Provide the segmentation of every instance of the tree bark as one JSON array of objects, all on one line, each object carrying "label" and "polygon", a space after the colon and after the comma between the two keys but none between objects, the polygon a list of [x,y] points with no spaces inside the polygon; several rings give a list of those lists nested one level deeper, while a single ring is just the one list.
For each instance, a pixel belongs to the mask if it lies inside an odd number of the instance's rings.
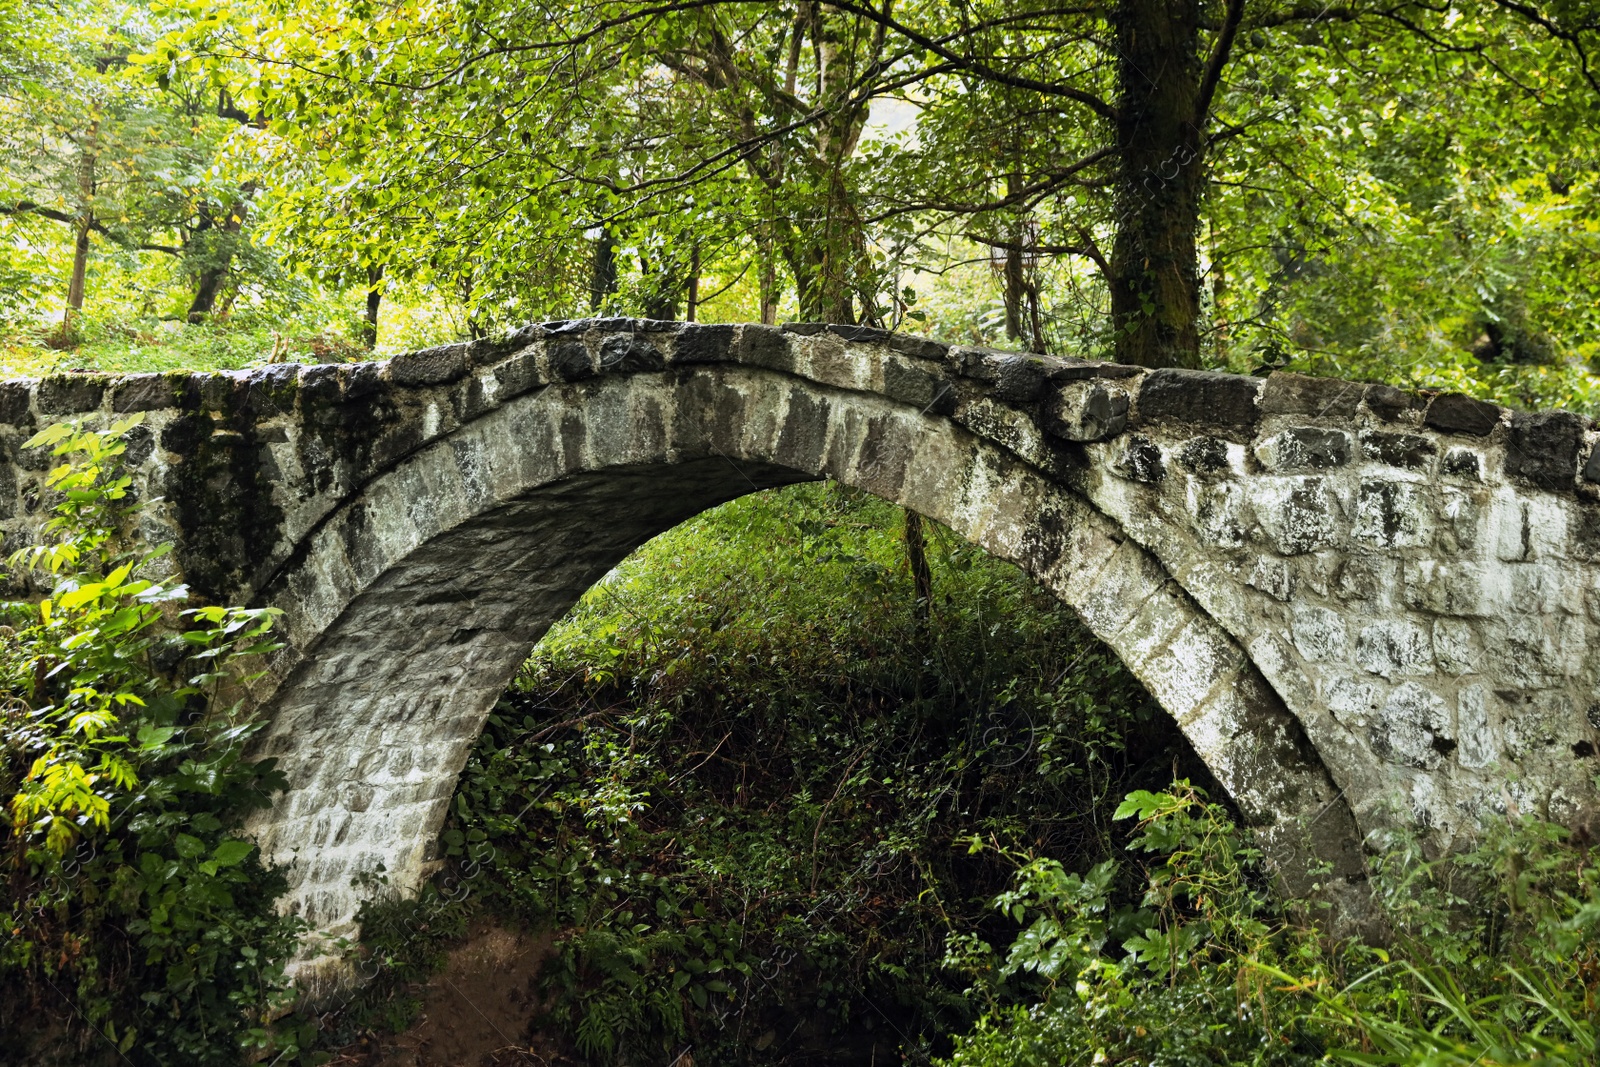
[{"label": "tree bark", "polygon": [[699,246],[697,242],[692,248],[687,289],[685,321],[690,322],[697,322],[699,299],[700,272],[701,267]]},{"label": "tree bark", "polygon": [[1114,196],[1116,232],[1108,274],[1117,361],[1155,367],[1198,367],[1199,357],[1196,240],[1204,184],[1201,100],[1202,64],[1199,50],[1200,0],[1118,0],[1114,16],[1119,53],[1116,131],[1120,153]]},{"label": "tree bark", "polygon": [[85,301],[86,275],[91,233],[95,224],[93,197],[96,189],[97,141],[98,123],[92,123],[88,129],[79,162],[78,175],[80,210],[74,224],[74,253],[61,329],[62,337],[70,337],[75,327],[75,321],[81,312]]},{"label": "tree bark", "polygon": [[759,294],[760,306],[760,321],[766,325],[776,325],[777,317],[777,273],[771,238],[769,236],[764,239],[760,254]]},{"label": "tree bark", "polygon": [[63,332],[70,332],[76,319],[81,312],[85,301],[86,269],[90,243],[90,232],[93,221],[92,210],[86,207],[75,227],[74,257],[70,276],[62,325]]},{"label": "tree bark", "polygon": [[364,317],[362,327],[362,342],[369,351],[375,349],[378,336],[378,320],[382,297],[381,283],[384,276],[384,265],[374,263],[367,268],[367,290]]},{"label": "tree bark", "polygon": [[[1002,273],[1004,292],[1005,332],[1007,340],[1016,341],[1023,337],[1023,305],[1025,297],[1025,268],[1023,248],[1025,241],[1025,220],[1019,215],[1013,215],[1008,231],[1002,234],[1009,243],[1005,250]],[[1006,193],[1008,198],[1015,195],[1019,183],[1018,176],[1015,172],[1006,174]],[[1013,155],[1020,154],[1019,146],[1013,145]]]},{"label": "tree bark", "polygon": [[904,539],[914,590],[914,615],[919,629],[926,629],[930,618],[932,598],[931,570],[927,557],[922,515],[907,508],[904,514]]},{"label": "tree bark", "polygon": [[601,310],[607,297],[617,290],[617,271],[612,233],[606,228],[602,228],[595,245],[590,288],[590,310],[596,312]]}]

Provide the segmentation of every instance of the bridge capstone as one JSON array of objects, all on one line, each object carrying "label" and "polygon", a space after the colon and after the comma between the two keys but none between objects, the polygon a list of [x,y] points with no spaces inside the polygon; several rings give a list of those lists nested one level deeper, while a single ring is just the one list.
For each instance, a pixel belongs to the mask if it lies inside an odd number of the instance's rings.
[{"label": "bridge capstone", "polygon": [[[856,327],[700,325],[603,318],[525,327],[503,338],[433,348],[380,362],[179,375],[73,375],[0,383],[0,524],[8,551],[32,542],[49,509],[48,456],[20,445],[44,423],[145,412],[129,448],[146,542],[173,544],[172,564],[205,600],[281,607],[286,645],[250,695],[267,721],[259,753],[278,758],[293,787],[251,826],[267,858],[291,867],[290,903],[326,938],[354,933],[355,875],[383,868],[392,884],[414,888],[437,865],[436,836],[457,776],[489,710],[537,639],[585,589],[643,541],[708,507],[763,487],[829,477],[920,511],[1022,568],[1077,611],[1172,715],[1255,829],[1286,891],[1322,893],[1348,928],[1366,916],[1362,838],[1380,826],[1409,825],[1446,850],[1495,813],[1535,812],[1576,827],[1600,813],[1600,442],[1590,420],[1564,412],[1518,413],[1465,397],[1277,373],[1265,379],[999,352]],[[298,965],[307,988],[341,974],[322,941]]]}]

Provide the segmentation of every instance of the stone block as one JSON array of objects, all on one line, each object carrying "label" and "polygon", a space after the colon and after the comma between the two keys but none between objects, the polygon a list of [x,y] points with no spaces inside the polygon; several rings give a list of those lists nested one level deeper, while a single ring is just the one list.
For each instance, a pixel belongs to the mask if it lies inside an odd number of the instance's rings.
[{"label": "stone block", "polygon": [[1179,451],[1178,458],[1179,465],[1193,473],[1200,475],[1210,475],[1230,470],[1230,443],[1222,438],[1211,436],[1195,437],[1185,443]]},{"label": "stone block", "polygon": [[1429,632],[1416,623],[1405,619],[1386,619],[1368,623],[1358,633],[1354,651],[1354,659],[1363,669],[1391,680],[1399,677],[1433,674],[1435,667]]},{"label": "stone block", "polygon": [[1100,441],[1121,434],[1126,427],[1129,401],[1125,393],[1109,391],[1097,382],[1071,382],[1054,385],[1055,397],[1045,404],[1044,426],[1047,432],[1064,440],[1082,442]]},{"label": "stone block", "polygon": [[1144,368],[1102,361],[1080,359],[1075,357],[1057,357],[1049,362],[1048,379],[1055,382],[1091,379],[1125,379],[1137,377],[1145,372]]},{"label": "stone block", "polygon": [[1491,719],[1492,697],[1488,689],[1481,685],[1462,686],[1457,698],[1458,740],[1457,760],[1464,767],[1478,769],[1490,766],[1500,758],[1500,746]]},{"label": "stone block", "polygon": [[1241,486],[1234,482],[1190,483],[1188,498],[1193,527],[1203,544],[1224,549],[1238,548],[1246,542],[1247,534],[1244,512],[1245,493]]},{"label": "stone block", "polygon": [[950,345],[929,339],[912,335],[895,333],[888,340],[888,347],[892,350],[920,360],[942,361],[947,357]]},{"label": "stone block", "polygon": [[1415,682],[1407,682],[1397,687],[1385,701],[1376,721],[1370,727],[1370,737],[1373,750],[1379,757],[1421,769],[1435,769],[1458,747],[1453,736],[1451,708],[1439,694]]},{"label": "stone block", "polygon": [[775,327],[748,324],[740,327],[738,340],[734,350],[734,359],[745,365],[791,373],[795,371],[795,359],[783,331]]},{"label": "stone block", "polygon": [[1256,456],[1269,470],[1292,471],[1308,469],[1320,470],[1344,466],[1350,459],[1350,436],[1341,431],[1310,427],[1295,427],[1270,437],[1256,447]]},{"label": "stone block", "polygon": [[41,414],[74,414],[94,410],[100,406],[106,386],[106,380],[98,375],[61,374],[43,378],[38,385],[38,407]]},{"label": "stone block", "polygon": [[601,373],[612,372],[619,373],[662,370],[665,366],[665,359],[655,345],[640,336],[628,334],[617,334],[607,337],[600,343],[598,369]]},{"label": "stone block", "polygon": [[1526,689],[1542,688],[1558,684],[1562,675],[1562,651],[1553,632],[1556,624],[1537,616],[1516,615],[1489,620],[1483,626],[1486,659],[1480,672],[1495,678],[1497,684],[1507,684]]},{"label": "stone block", "polygon": [[1472,563],[1442,563],[1432,560],[1408,561],[1403,565],[1404,597],[1406,605],[1414,610],[1451,617],[1485,617],[1498,614],[1505,608],[1509,590],[1509,581],[1497,570]]},{"label": "stone block", "polygon": [[1262,413],[1257,403],[1261,388],[1260,380],[1243,376],[1204,371],[1164,368],[1149,372],[1143,380],[1138,397],[1138,416],[1140,420],[1167,420],[1244,434],[1253,433]]},{"label": "stone block", "polygon": [[1297,602],[1292,609],[1292,632],[1295,645],[1301,656],[1312,662],[1342,661],[1347,653],[1347,636],[1344,618],[1337,612],[1330,609]]},{"label": "stone block", "polygon": [[990,383],[992,397],[1002,402],[1015,405],[1029,404],[1039,398],[1043,391],[1046,380],[1047,367],[1039,357],[976,348],[952,349],[952,354],[963,376]]},{"label": "stone block", "polygon": [[1437,618],[1432,625],[1433,649],[1437,665],[1442,671],[1458,677],[1475,672],[1482,663],[1483,652],[1473,624],[1463,618]]},{"label": "stone block", "polygon": [[1487,523],[1487,534],[1496,558],[1506,562],[1528,559],[1533,555],[1533,543],[1530,513],[1526,503],[1514,494],[1500,490],[1491,498]]},{"label": "stone block", "polygon": [[1322,699],[1337,721],[1352,730],[1364,733],[1376,719],[1384,694],[1379,685],[1344,675],[1334,675],[1322,685]]},{"label": "stone block", "polygon": [[1502,412],[1498,406],[1463,395],[1446,393],[1437,396],[1429,403],[1424,421],[1428,427],[1445,432],[1481,436],[1487,436],[1498,423]]},{"label": "stone block", "polygon": [[1075,606],[1086,624],[1103,640],[1109,640],[1128,622],[1148,598],[1155,593],[1167,579],[1165,574],[1143,551],[1131,543],[1125,541],[1089,581],[1089,586],[1076,600]]},{"label": "stone block", "polygon": [[32,391],[27,381],[0,382],[0,423],[16,426],[26,426],[31,420]]},{"label": "stone block", "polygon": [[1252,501],[1258,521],[1277,551],[1286,556],[1298,555],[1328,546],[1335,541],[1337,529],[1336,518],[1337,498],[1322,478],[1288,478],[1268,481],[1253,492]]},{"label": "stone block", "polygon": [[1359,435],[1363,455],[1368,459],[1391,466],[1413,470],[1426,470],[1437,452],[1434,442],[1429,438],[1414,434],[1368,431]]},{"label": "stone block", "polygon": [[865,344],[881,344],[887,341],[891,335],[889,331],[878,327],[854,325],[841,325],[833,324],[828,326],[828,331],[848,342],[857,342]]},{"label": "stone block", "polygon": [[1310,676],[1291,647],[1272,633],[1263,633],[1252,640],[1249,647],[1250,659],[1266,679],[1284,698],[1287,704],[1298,712],[1304,713],[1316,707],[1319,702]]},{"label": "stone block", "polygon": [[497,384],[498,396],[504,401],[520,396],[544,383],[544,375],[540,367],[540,357],[543,351],[543,344],[531,344],[511,354],[493,368],[493,373]]},{"label": "stone block", "polygon": [[1569,694],[1562,690],[1548,689],[1533,692],[1497,690],[1497,694],[1504,706],[1504,733],[1507,752],[1512,758],[1525,761],[1543,756],[1571,759],[1568,746],[1578,738],[1580,717]]},{"label": "stone block", "polygon": [[582,341],[569,340],[550,343],[546,348],[551,376],[558,381],[572,382],[592,377],[595,373],[594,363],[587,347]]},{"label": "stone block", "polygon": [[920,414],[948,415],[954,413],[959,398],[954,385],[943,376],[922,362],[914,362],[898,357],[888,357],[882,367],[884,394],[895,401],[916,406]]},{"label": "stone block", "polygon": [[116,413],[126,413],[152,411],[176,406],[178,399],[178,391],[171,375],[152,373],[125,376],[113,387],[112,408]]},{"label": "stone block", "polygon": [[1363,480],[1358,488],[1352,536],[1358,541],[1376,547],[1387,548],[1410,547],[1425,544],[1429,538],[1428,514],[1419,487],[1411,483],[1391,481]]},{"label": "stone block", "polygon": [[728,361],[734,339],[734,327],[727,325],[708,325],[687,324],[675,335],[671,362],[675,365],[690,365]]},{"label": "stone block", "polygon": [[1513,480],[1547,491],[1572,490],[1577,475],[1578,452],[1588,421],[1573,413],[1562,411],[1549,411],[1535,413],[1513,412],[1506,444],[1505,471]]},{"label": "stone block", "polygon": [[1590,504],[1574,511],[1571,517],[1569,538],[1570,554],[1576,559],[1588,562],[1600,562],[1600,506]]},{"label": "stone block", "polygon": [[1483,481],[1484,462],[1481,454],[1470,449],[1460,448],[1452,448],[1446,453],[1441,467],[1442,473],[1448,476],[1475,482]]},{"label": "stone block", "polygon": [[1131,434],[1113,465],[1119,474],[1132,480],[1149,484],[1157,483],[1164,479],[1166,472],[1162,451],[1156,443],[1142,434]]},{"label": "stone block", "polygon": [[1386,421],[1396,421],[1402,418],[1406,413],[1419,408],[1423,402],[1422,398],[1414,394],[1386,385],[1376,384],[1367,387],[1364,398],[1368,408],[1376,415]]},{"label": "stone block", "polygon": [[1297,584],[1294,570],[1287,560],[1266,556],[1257,558],[1246,584],[1253,587],[1281,602],[1287,602],[1293,597]]},{"label": "stone block", "polygon": [[1444,555],[1456,555],[1470,551],[1477,546],[1482,508],[1480,499],[1483,495],[1481,491],[1470,491],[1446,486],[1439,492],[1436,508],[1437,545]]},{"label": "stone block", "polygon": [[1600,483],[1600,443],[1596,443],[1590,452],[1584,468],[1584,478],[1591,483]]},{"label": "stone block", "polygon": [[1261,393],[1260,410],[1265,415],[1304,415],[1318,417],[1346,417],[1356,413],[1367,386],[1337,379],[1316,377],[1281,371],[1272,373],[1267,379]]},{"label": "stone block", "polygon": [[469,368],[467,344],[457,343],[422,350],[394,357],[389,364],[390,380],[398,385],[414,387],[453,383],[467,376]]},{"label": "stone block", "polygon": [[1170,715],[1181,719],[1201,703],[1213,687],[1227,675],[1238,669],[1244,659],[1241,651],[1216,625],[1203,618],[1194,617],[1170,640],[1167,646],[1146,661],[1144,674],[1147,687]]}]

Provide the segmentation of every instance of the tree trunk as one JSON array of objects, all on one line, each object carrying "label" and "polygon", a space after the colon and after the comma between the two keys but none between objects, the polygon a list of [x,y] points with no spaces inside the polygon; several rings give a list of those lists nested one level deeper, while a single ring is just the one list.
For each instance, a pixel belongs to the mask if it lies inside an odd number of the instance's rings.
[{"label": "tree trunk", "polygon": [[649,260],[641,256],[639,262],[641,276],[644,286],[640,310],[645,318],[661,321],[676,321],[680,291],[683,287],[683,280],[678,263],[669,256],[664,255],[653,268]]},{"label": "tree trunk", "polygon": [[1004,271],[1005,332],[1008,340],[1016,341],[1023,337],[1023,307],[1026,295],[1023,265],[1023,255],[1020,249],[1009,247],[1005,250]]},{"label": "tree trunk", "polygon": [[82,310],[85,300],[86,272],[90,243],[90,235],[95,221],[93,199],[96,187],[97,141],[98,125],[94,123],[89,127],[79,162],[78,175],[80,210],[74,226],[74,254],[61,330],[64,339],[70,337],[75,329],[75,322]]},{"label": "tree trunk", "polygon": [[596,312],[601,310],[607,297],[617,290],[617,270],[615,258],[615,249],[611,232],[606,228],[602,228],[595,244],[590,290],[590,310]]},{"label": "tree trunk", "polygon": [[1210,226],[1210,269],[1212,277],[1212,291],[1213,349],[1218,357],[1225,360],[1228,353],[1229,331],[1225,305],[1228,288],[1225,269],[1217,239],[1216,229],[1214,223]]},{"label": "tree trunk", "polygon": [[1116,122],[1120,161],[1114,195],[1117,229],[1109,266],[1109,284],[1118,362],[1156,367],[1197,367],[1199,360],[1196,240],[1203,187],[1203,137],[1195,122],[1202,77],[1199,37],[1200,0],[1118,0],[1115,15],[1118,51],[1119,112]]},{"label": "tree trunk", "polygon": [[208,257],[213,261],[200,271],[195,295],[186,314],[186,320],[192,324],[201,323],[213,314],[218,296],[223,291],[231,269],[232,241],[240,231],[247,208],[244,200],[233,202],[227,209],[227,215],[219,228],[214,225],[209,209],[203,207],[200,230],[214,230],[224,235],[215,248],[211,249]]},{"label": "tree trunk", "polygon": [[65,312],[62,323],[63,334],[70,333],[78,316],[81,312],[85,299],[86,269],[90,243],[90,232],[94,220],[92,210],[86,207],[75,224],[74,256],[68,287]]},{"label": "tree trunk", "polygon": [[369,351],[375,349],[378,336],[378,320],[382,297],[381,283],[384,276],[384,267],[381,263],[368,266],[366,274],[368,286],[362,330],[362,342]]},{"label": "tree trunk", "polygon": [[692,248],[687,288],[686,309],[685,320],[692,323],[697,321],[699,298],[700,272],[701,267],[699,246],[697,242]]},{"label": "tree trunk", "polygon": [[919,629],[925,629],[929,622],[932,599],[931,570],[928,562],[922,515],[907,508],[904,514],[904,539],[909,567],[913,581],[915,601],[914,606],[914,615]]},{"label": "tree trunk", "polygon": [[777,325],[777,279],[776,262],[769,240],[761,255],[759,287],[760,291],[760,321],[767,325]]},{"label": "tree trunk", "polygon": [[191,324],[203,323],[213,312],[217,298],[220,293],[227,276],[226,268],[209,267],[201,271],[194,297],[186,314],[186,320]]}]

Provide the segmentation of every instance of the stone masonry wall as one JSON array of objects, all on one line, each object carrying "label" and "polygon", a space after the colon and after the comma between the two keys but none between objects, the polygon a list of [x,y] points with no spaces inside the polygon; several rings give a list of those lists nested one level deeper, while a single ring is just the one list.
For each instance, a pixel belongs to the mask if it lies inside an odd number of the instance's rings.
[{"label": "stone masonry wall", "polygon": [[[1600,446],[1594,426],[1571,413],[1516,414],[1466,398],[1280,374],[1264,379],[1008,354],[841,326],[699,326],[624,320],[589,320],[524,328],[503,339],[426,350],[384,362],[204,375],[66,376],[0,384],[0,525],[8,551],[30,541],[47,510],[46,457],[19,446],[40,424],[145,412],[131,447],[146,540],[175,544],[172,559],[201,597],[283,607],[286,648],[254,695],[270,721],[261,752],[280,758],[294,786],[254,827],[266,855],[292,866],[291,903],[329,935],[352,932],[354,874],[383,865],[396,885],[415,885],[433,867],[433,841],[457,774],[488,710],[534,642],[589,584],[644,540],[705,508],[761,486],[832,477],[920,510],[1032,574],[1082,615],[1172,714],[1259,833],[1289,891],[1307,892],[1316,859],[1334,864],[1321,890],[1353,924],[1362,918],[1361,835],[1384,824],[1414,825],[1444,850],[1493,812],[1536,811],[1574,826],[1596,817],[1600,696]],[[313,947],[301,969],[307,986],[339,974]]]}]

